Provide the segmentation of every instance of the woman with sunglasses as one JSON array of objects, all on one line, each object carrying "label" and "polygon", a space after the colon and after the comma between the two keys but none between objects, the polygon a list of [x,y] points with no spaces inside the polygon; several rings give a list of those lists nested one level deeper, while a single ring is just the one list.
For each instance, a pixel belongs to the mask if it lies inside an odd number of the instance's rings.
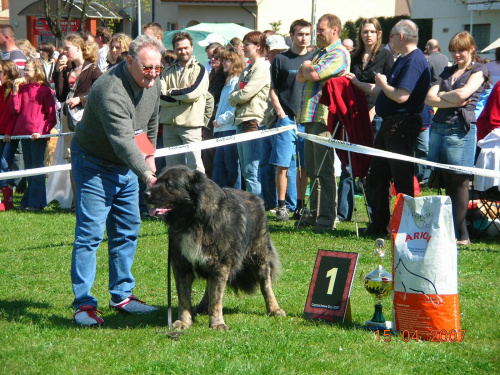
[{"label": "woman with sunglasses", "polygon": [[[249,64],[243,71],[236,86],[236,90],[229,96],[229,102],[235,109],[235,117],[234,124],[237,134],[259,130],[259,125],[262,121],[267,107],[267,99],[269,95],[270,83],[271,78],[269,64],[265,59],[269,47],[266,43],[266,37],[264,33],[257,31],[253,31],[246,34],[243,41],[244,56],[248,59]],[[261,154],[262,142],[260,139],[238,143],[238,152],[242,168],[247,190],[248,191],[261,196],[261,184],[259,176],[259,162]]]},{"label": "woman with sunglasses", "polygon": [[[76,33],[69,33],[63,41],[63,50],[64,54],[60,56],[53,76],[56,92],[57,99],[62,105],[62,132],[69,132],[68,121],[68,108],[72,109],[75,108],[81,109],[85,108],[87,97],[94,82],[103,74],[96,64],[98,59],[98,51],[97,44],[93,43],[86,44],[81,36]],[[70,145],[71,147],[72,136],[63,136],[64,150],[64,158],[71,164]],[[74,196],[75,191],[73,179],[71,175],[71,184]],[[73,92],[73,96],[68,98],[69,92]]]}]

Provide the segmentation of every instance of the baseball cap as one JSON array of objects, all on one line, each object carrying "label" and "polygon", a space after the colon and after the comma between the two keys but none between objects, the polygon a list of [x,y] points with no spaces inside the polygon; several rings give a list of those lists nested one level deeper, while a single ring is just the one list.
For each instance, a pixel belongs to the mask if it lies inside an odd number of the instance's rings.
[{"label": "baseball cap", "polygon": [[269,47],[269,51],[276,50],[288,50],[289,48],[284,39],[283,36],[279,35],[272,35],[268,37],[267,36],[266,43]]},{"label": "baseball cap", "polygon": [[224,46],[225,44],[226,46],[226,41],[222,35],[216,33],[212,33],[208,35],[207,35],[205,39],[201,41],[198,42],[199,45],[203,47],[207,47],[209,45],[213,43],[219,43]]}]

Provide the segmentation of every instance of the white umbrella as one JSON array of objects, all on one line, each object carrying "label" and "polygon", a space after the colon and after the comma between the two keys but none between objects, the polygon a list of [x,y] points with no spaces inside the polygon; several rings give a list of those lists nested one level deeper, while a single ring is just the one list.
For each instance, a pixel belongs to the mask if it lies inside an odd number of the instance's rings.
[{"label": "white umbrella", "polygon": [[500,38],[499,38],[481,51],[481,53],[482,53],[489,50],[499,48],[500,46]]}]

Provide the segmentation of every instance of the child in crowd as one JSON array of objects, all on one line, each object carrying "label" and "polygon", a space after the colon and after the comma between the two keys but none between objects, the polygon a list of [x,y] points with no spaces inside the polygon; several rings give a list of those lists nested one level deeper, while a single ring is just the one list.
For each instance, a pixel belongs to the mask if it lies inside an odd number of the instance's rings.
[{"label": "child in crowd", "polygon": [[[14,147],[10,141],[10,137],[16,121],[16,116],[10,111],[10,103],[12,99],[11,95],[13,84],[15,79],[20,78],[20,74],[16,63],[11,60],[2,60],[0,63],[0,80],[1,84],[0,89],[0,135],[4,135],[4,139],[0,141],[0,173],[10,171],[17,145]],[[0,211],[5,211],[13,208],[13,180],[0,180],[0,185],[3,195],[3,199],[0,205]]]},{"label": "child in crowd", "polygon": [[[56,125],[56,118],[54,94],[47,84],[43,64],[39,59],[32,59],[27,61],[24,70],[24,78],[15,79],[12,91],[11,109],[17,116],[12,136],[30,135],[31,139],[21,139],[25,169],[39,168],[43,166],[44,156],[48,138],[40,138],[41,135],[50,134],[50,130]],[[28,185],[21,201],[21,208],[32,211],[45,209],[46,204],[45,175],[27,177]]]}]

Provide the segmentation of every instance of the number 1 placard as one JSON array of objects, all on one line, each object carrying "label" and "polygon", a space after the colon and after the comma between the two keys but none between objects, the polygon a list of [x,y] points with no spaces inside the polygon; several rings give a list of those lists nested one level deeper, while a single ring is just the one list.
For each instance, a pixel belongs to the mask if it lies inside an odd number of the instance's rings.
[{"label": "number 1 placard", "polygon": [[333,322],[344,322],[353,280],[357,265],[359,253],[355,253],[335,251],[319,250],[314,268],[304,313],[305,318],[311,320],[321,320]]}]

